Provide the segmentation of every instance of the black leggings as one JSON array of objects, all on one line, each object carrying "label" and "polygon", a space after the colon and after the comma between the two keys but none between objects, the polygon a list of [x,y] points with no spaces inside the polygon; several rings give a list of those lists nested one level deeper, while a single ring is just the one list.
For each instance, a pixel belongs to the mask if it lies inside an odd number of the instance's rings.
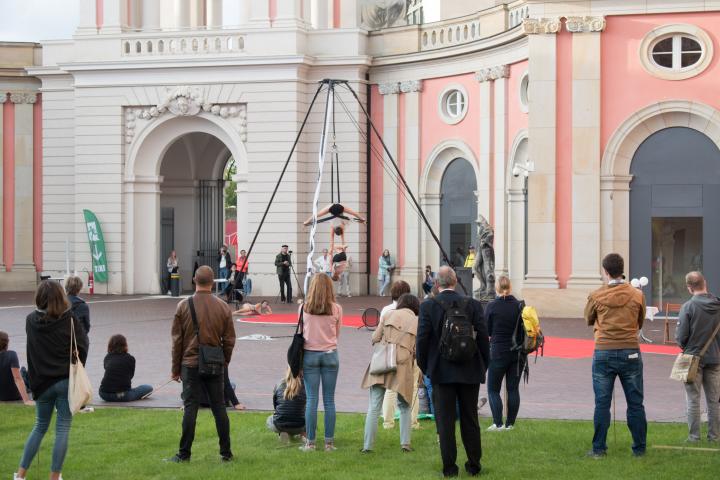
[{"label": "black leggings", "polygon": [[507,390],[508,411],[505,425],[514,425],[519,409],[520,404],[519,385],[522,373],[523,364],[519,364],[517,353],[507,352],[502,354],[497,358],[491,359],[488,369],[488,377],[487,386],[490,406],[495,426],[503,426],[502,418],[503,406],[502,398],[500,392],[503,378],[505,378]]}]

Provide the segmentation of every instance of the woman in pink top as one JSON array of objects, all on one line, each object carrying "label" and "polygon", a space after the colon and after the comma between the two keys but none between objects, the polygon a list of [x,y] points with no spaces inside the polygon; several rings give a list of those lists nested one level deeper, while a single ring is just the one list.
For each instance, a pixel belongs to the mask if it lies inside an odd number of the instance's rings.
[{"label": "woman in pink top", "polygon": [[315,450],[315,442],[317,422],[318,394],[321,383],[323,392],[325,451],[334,451],[334,433],[336,418],[335,402],[334,398],[339,366],[339,360],[337,350],[337,341],[340,331],[342,316],[342,307],[336,303],[332,281],[324,272],[313,275],[303,309],[304,320],[303,335],[305,340],[304,345],[303,374],[307,399],[306,404],[305,419],[307,443],[299,448],[304,451]]}]

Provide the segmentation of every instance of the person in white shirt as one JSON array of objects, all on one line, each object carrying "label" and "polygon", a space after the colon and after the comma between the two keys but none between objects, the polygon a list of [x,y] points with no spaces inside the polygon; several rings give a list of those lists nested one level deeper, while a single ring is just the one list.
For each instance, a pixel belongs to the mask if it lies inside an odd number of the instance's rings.
[{"label": "person in white shirt", "polygon": [[346,268],[342,272],[340,276],[340,283],[338,291],[340,296],[343,296],[343,291],[345,297],[351,297],[350,286],[349,282],[350,276],[350,272],[352,265],[352,258],[347,253],[347,246],[343,250],[346,255]]},{"label": "person in white shirt", "polygon": [[318,272],[321,272],[326,274],[331,275],[332,265],[332,258],[329,254],[327,249],[323,249],[322,255],[317,257],[314,263]]}]

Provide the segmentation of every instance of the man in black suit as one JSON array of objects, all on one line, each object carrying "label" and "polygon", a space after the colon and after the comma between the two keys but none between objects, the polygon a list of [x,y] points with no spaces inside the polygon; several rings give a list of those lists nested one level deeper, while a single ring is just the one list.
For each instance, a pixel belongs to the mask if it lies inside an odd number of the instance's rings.
[{"label": "man in black suit", "polygon": [[457,281],[456,273],[449,266],[443,266],[438,271],[437,282],[440,293],[436,298],[424,301],[421,306],[417,334],[417,362],[424,374],[430,377],[433,388],[433,402],[443,464],[443,476],[450,477],[458,475],[458,468],[456,464],[457,452],[455,437],[456,403],[459,407],[461,437],[468,459],[464,467],[470,475],[478,475],[481,470],[480,462],[482,454],[477,408],[480,384],[485,382],[485,376],[489,359],[489,337],[481,303],[470,298],[467,304],[467,318],[471,322],[476,335],[475,339],[477,350],[470,360],[463,362],[450,361],[440,354],[440,342],[445,314],[445,309],[441,303],[452,305],[454,300],[459,305],[463,297],[454,291]]}]

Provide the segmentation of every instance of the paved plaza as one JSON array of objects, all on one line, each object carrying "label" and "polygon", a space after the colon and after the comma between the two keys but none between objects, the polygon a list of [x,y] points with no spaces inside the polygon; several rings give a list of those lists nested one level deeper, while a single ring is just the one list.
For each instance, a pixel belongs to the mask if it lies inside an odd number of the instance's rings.
[{"label": "paved plaza", "polygon": [[[158,297],[108,297],[97,295],[89,298],[91,313],[90,349],[87,366],[94,388],[99,386],[103,373],[102,365],[108,339],[112,334],[121,333],[128,338],[130,353],[136,357],[137,365],[133,385],[144,383],[159,385],[167,381],[170,374],[170,328],[178,298]],[[521,386],[521,417],[568,419],[592,419],[593,395],[591,381],[591,358],[563,358],[547,355],[531,365],[529,384]],[[272,410],[272,389],[284,373],[286,351],[295,327],[287,325],[246,323],[235,320],[235,326],[238,339],[230,368],[230,377],[237,385],[236,391],[239,398],[250,410]],[[365,412],[367,407],[367,392],[359,387],[371,354],[370,331],[344,326],[339,339],[339,351],[341,362],[336,395],[337,409],[344,412]],[[644,353],[645,404],[649,421],[683,421],[686,408],[682,386],[668,379],[673,359],[669,354]],[[7,331],[11,339],[10,348],[18,352],[21,363],[25,365],[25,317],[32,308],[32,296],[28,293],[3,293],[0,297],[0,329]],[[581,319],[542,319],[542,325],[547,337],[592,340],[592,332]],[[139,407],[180,407],[180,384],[171,383],[146,400],[130,404]],[[354,297],[340,300],[346,315],[359,315],[367,307],[380,307],[389,301],[387,297]],[[645,332],[652,340],[662,340],[662,323],[658,321],[646,327]],[[618,419],[624,419],[626,406],[620,390],[616,395]],[[274,313],[293,313],[294,307],[290,305],[273,305]],[[269,336],[272,340],[239,340],[254,334]],[[96,396],[94,405],[109,406]],[[481,411],[481,415],[490,416],[487,405]],[[483,385],[480,396],[488,395]]]}]

